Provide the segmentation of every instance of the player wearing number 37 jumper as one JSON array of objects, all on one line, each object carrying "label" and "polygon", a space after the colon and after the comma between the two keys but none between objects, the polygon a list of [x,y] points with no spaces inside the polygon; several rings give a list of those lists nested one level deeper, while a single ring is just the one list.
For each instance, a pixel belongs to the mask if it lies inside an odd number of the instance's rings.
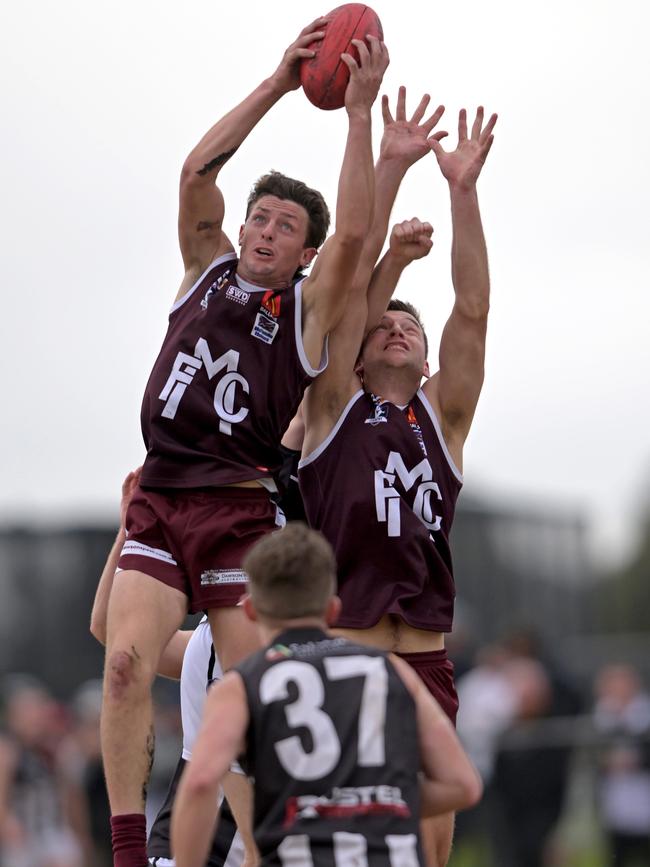
[{"label": "player wearing number 37 jumper", "polygon": [[189,765],[181,781],[172,819],[172,845],[177,867],[203,867],[214,826],[220,781],[237,756],[255,781],[254,834],[263,865],[356,865],[413,867],[422,863],[419,836],[419,815],[462,808],[477,802],[482,787],[446,716],[408,665],[387,653],[330,636],[325,628],[338,617],[340,602],[334,594],[336,583],[334,552],[320,534],[297,522],[261,540],[243,562],[250,579],[250,595],[244,602],[246,614],[257,623],[265,647],[231,671],[208,694],[202,727]]}]

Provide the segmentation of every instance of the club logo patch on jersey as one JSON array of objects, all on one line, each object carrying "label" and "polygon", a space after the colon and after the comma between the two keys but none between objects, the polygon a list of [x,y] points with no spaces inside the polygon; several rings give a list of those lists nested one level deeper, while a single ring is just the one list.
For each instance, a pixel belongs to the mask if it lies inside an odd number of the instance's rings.
[{"label": "club logo patch on jersey", "polygon": [[374,407],[373,411],[369,417],[365,420],[365,424],[369,424],[375,426],[381,423],[388,423],[388,404],[380,404],[376,403]]},{"label": "club logo patch on jersey", "polygon": [[280,317],[281,303],[281,296],[277,290],[270,290],[264,293],[261,306],[272,318],[276,319]]},{"label": "club logo patch on jersey", "polygon": [[215,281],[208,288],[200,304],[200,305],[203,310],[207,310],[208,304],[210,299],[213,294],[221,289],[227,281],[230,273],[230,269],[225,272]]},{"label": "club logo patch on jersey", "polygon": [[234,284],[230,284],[226,292],[226,298],[242,305],[246,305],[250,298],[250,294],[236,285]]},{"label": "club logo patch on jersey", "polygon": [[270,345],[273,341],[279,330],[279,325],[277,320],[280,316],[281,304],[281,296],[277,290],[268,290],[264,295],[251,334],[255,337]]},{"label": "club logo patch on jersey", "polygon": [[273,341],[279,330],[279,324],[261,310],[257,314],[255,322],[252,330],[251,335],[264,342],[270,345]]},{"label": "club logo patch on jersey", "polygon": [[200,582],[202,586],[220,585],[227,584],[248,583],[248,577],[244,571],[240,569],[210,569],[202,572]]}]

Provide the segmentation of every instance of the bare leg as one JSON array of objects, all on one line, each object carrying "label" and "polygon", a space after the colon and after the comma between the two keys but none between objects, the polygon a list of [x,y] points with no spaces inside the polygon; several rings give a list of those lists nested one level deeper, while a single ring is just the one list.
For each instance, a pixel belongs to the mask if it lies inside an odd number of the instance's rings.
[{"label": "bare leg", "polygon": [[108,793],[112,814],[144,813],[147,786],[153,758],[154,741],[151,686],[163,648],[181,624],[187,610],[187,600],[184,594],[143,573],[130,570],[118,573],[115,577],[108,608],[107,643],[101,730],[102,753]]},{"label": "bare leg", "polygon": [[449,858],[452,845],[454,826],[454,812],[420,820],[420,827],[423,850],[427,867],[445,867]]},{"label": "bare leg", "polygon": [[215,651],[224,672],[231,668],[251,653],[260,649],[261,645],[255,625],[246,616],[242,607],[221,608],[209,609],[208,614]]}]

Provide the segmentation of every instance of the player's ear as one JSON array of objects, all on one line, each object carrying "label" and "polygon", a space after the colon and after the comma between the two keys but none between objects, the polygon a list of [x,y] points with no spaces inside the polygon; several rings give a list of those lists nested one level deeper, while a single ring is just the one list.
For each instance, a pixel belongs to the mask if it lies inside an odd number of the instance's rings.
[{"label": "player's ear", "polygon": [[425,360],[423,371],[423,376],[427,378],[431,377],[429,364],[428,360]]},{"label": "player's ear", "polygon": [[336,595],[331,597],[328,601],[325,613],[325,621],[328,626],[333,626],[337,621],[341,612],[342,604],[340,598]]},{"label": "player's ear", "polygon": [[302,250],[300,261],[300,267],[303,268],[309,266],[319,251],[314,247],[307,247]]},{"label": "player's ear", "polygon": [[257,613],[252,602],[250,594],[246,594],[243,598],[241,603],[243,607],[245,613],[249,620],[253,621],[253,622],[257,621]]},{"label": "player's ear", "polygon": [[245,227],[245,223],[240,226],[239,232],[238,241],[240,245],[243,243],[243,236]]}]

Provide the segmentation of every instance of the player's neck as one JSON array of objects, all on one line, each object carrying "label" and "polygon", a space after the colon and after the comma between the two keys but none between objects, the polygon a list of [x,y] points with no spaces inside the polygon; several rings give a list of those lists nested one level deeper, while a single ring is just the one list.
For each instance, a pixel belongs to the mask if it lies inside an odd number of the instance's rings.
[{"label": "player's neck", "polygon": [[407,371],[403,370],[383,370],[380,376],[365,375],[363,381],[365,390],[397,406],[405,406],[409,404],[417,392],[418,384],[413,382],[413,375],[411,371]]},{"label": "player's neck", "polygon": [[270,290],[283,289],[289,286],[292,280],[292,275],[279,277],[275,275],[257,275],[253,273],[249,273],[244,265],[240,262],[237,267],[236,274],[240,281],[244,281],[253,286]]},{"label": "player's neck", "polygon": [[289,630],[296,629],[318,629],[323,631],[327,631],[327,624],[322,618],[312,617],[306,617],[287,620],[277,620],[262,622],[257,622],[265,644],[271,643],[281,634]]}]

